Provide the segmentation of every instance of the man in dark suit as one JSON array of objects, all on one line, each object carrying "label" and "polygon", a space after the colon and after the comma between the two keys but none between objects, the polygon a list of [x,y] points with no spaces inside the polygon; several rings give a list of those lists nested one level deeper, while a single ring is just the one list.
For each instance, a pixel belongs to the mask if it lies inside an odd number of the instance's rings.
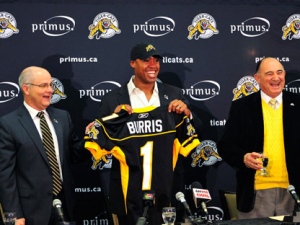
[{"label": "man in dark suit", "polygon": [[[32,66],[23,70],[19,77],[19,84],[23,93],[24,99],[24,103],[16,110],[0,118],[0,201],[4,211],[13,212],[17,212],[17,220],[16,225],[37,225],[58,224],[58,218],[52,205],[53,199],[61,199],[64,210],[65,220],[73,220],[74,195],[74,186],[72,177],[70,163],[89,156],[84,148],[82,138],[81,140],[75,135],[69,113],[65,111],[49,107],[53,91],[52,84],[52,78],[48,71],[39,67]],[[55,153],[59,169],[59,176],[62,182],[62,189],[57,193],[53,194],[52,170],[42,140],[42,132],[40,126],[40,118],[36,116],[39,111],[43,111],[52,135],[55,148]]]},{"label": "man in dark suit", "polygon": [[[293,212],[294,202],[291,196],[287,191],[288,185],[294,185],[297,191],[300,192],[299,166],[299,160],[297,156],[299,152],[300,103],[300,96],[283,90],[285,83],[285,71],[282,64],[276,59],[268,57],[262,60],[257,66],[257,70],[254,76],[259,85],[261,90],[248,96],[233,102],[230,110],[229,117],[222,136],[218,144],[218,149],[221,156],[224,160],[236,170],[237,184],[236,188],[238,215],[239,219],[265,217],[280,215],[291,215]],[[262,156],[270,158],[267,167],[267,176],[262,176],[260,172],[263,163],[259,160]],[[272,99],[276,100],[275,106],[268,103]]]},{"label": "man in dark suit", "polygon": [[[159,106],[169,106],[165,113],[174,112],[185,115],[191,118],[196,118],[196,116],[191,114],[191,111],[189,110],[187,101],[184,97],[181,89],[162,83],[156,81],[160,68],[160,61],[161,55],[159,54],[154,46],[148,43],[141,43],[134,46],[131,51],[130,58],[130,66],[134,69],[134,74],[126,85],[112,91],[104,96],[101,101],[99,118],[112,114],[113,112],[117,113],[120,112],[122,107],[125,107],[128,112],[132,114],[132,109],[150,106],[158,107]],[[111,174],[109,196],[110,211],[118,216],[118,221],[120,225],[136,224],[138,217],[141,217],[143,213],[143,208],[136,208],[136,210],[130,210],[131,206],[126,207],[128,208],[127,215],[125,212],[123,201],[121,180],[120,175],[120,166],[118,161],[114,158],[112,165]],[[162,206],[159,201],[156,201],[155,206],[149,210],[149,216],[148,221],[152,224],[161,224],[162,222],[161,210]],[[162,202],[171,202],[171,196],[166,195],[164,201],[161,198]],[[182,182],[178,176],[178,182]],[[180,187],[176,187],[177,191],[179,191]],[[197,124],[201,123],[198,118]]]}]

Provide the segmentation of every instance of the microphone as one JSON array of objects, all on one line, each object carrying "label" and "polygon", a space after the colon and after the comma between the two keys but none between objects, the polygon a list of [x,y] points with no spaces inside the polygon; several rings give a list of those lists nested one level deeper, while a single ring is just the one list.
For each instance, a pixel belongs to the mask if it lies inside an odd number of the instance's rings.
[{"label": "microphone", "polygon": [[182,203],[183,203],[184,206],[190,217],[193,218],[193,216],[189,206],[186,201],[185,198],[184,194],[181,192],[177,192],[175,196],[176,196],[176,199]]},{"label": "microphone", "polygon": [[55,208],[58,215],[60,219],[60,220],[64,222],[64,217],[62,208],[62,204],[61,200],[57,199],[54,199],[53,202],[53,207]]},{"label": "microphone", "polygon": [[300,206],[300,201],[299,197],[296,192],[295,189],[296,188],[292,185],[289,185],[287,189],[287,190],[292,196],[298,206]]},{"label": "microphone", "polygon": [[144,209],[143,216],[138,218],[136,225],[145,225],[147,224],[148,210],[148,209],[154,205],[155,197],[155,192],[153,191],[145,191],[143,195],[143,203]]},{"label": "microphone", "polygon": [[144,193],[143,198],[143,203],[144,207],[148,207],[148,208],[153,206],[154,204],[155,196],[155,192],[153,191],[148,191]]},{"label": "microphone", "polygon": [[193,193],[193,197],[196,208],[198,208],[201,206],[205,214],[208,215],[208,211],[206,205],[206,203],[210,201],[211,199],[211,197],[209,191],[206,189],[202,189],[202,185],[198,182],[196,181],[192,183],[191,186]]}]

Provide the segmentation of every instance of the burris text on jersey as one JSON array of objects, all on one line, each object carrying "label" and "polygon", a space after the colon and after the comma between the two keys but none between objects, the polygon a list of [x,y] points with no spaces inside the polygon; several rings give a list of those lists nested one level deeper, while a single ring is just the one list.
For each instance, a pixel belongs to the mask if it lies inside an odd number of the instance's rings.
[{"label": "burris text on jersey", "polygon": [[158,120],[151,120],[133,121],[127,122],[127,126],[130,134],[141,134],[154,133],[161,132],[163,131],[162,120],[160,119],[156,119]]}]

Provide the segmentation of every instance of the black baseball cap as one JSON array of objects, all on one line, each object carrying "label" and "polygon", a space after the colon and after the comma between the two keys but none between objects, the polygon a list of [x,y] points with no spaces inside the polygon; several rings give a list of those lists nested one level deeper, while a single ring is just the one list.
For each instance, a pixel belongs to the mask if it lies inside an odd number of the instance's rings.
[{"label": "black baseball cap", "polygon": [[134,46],[131,51],[130,58],[132,60],[140,59],[145,60],[152,56],[156,56],[157,57],[162,58],[161,56],[153,45],[148,43],[141,43]]}]

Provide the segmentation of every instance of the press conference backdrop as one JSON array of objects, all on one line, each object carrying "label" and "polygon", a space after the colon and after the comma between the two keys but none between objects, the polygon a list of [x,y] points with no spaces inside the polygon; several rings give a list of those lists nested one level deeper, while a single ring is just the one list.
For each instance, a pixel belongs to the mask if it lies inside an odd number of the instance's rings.
[{"label": "press conference backdrop", "polygon": [[[191,198],[191,182],[198,181],[211,192],[212,200],[207,203],[209,210],[209,219],[220,220],[224,217],[218,194],[218,189],[235,190],[234,172],[219,156],[216,143],[226,123],[231,102],[259,90],[259,86],[253,78],[257,62],[267,56],[277,57],[283,64],[287,72],[286,90],[296,93],[300,93],[300,56],[299,52],[300,40],[300,7],[296,1],[244,1],[213,1],[161,1],[125,1],[121,3],[94,1],[61,1],[54,3],[43,1],[0,1],[0,61],[1,65],[0,80],[0,116],[16,109],[22,102],[22,94],[18,86],[18,76],[25,67],[33,65],[45,67],[52,74],[56,89],[51,102],[54,107],[66,109],[72,116],[78,135],[83,136],[85,126],[97,116],[99,102],[106,93],[126,83],[134,72],[129,65],[129,56],[131,47],[140,42],[150,42],[164,55],[161,64],[160,81],[178,86],[190,102],[192,110],[203,120],[204,135],[201,144],[185,161],[185,192],[188,202],[197,217],[197,211]],[[108,155],[106,159],[97,164],[91,160],[73,167],[76,177],[77,215],[77,224],[89,225],[109,224],[104,195],[109,185],[108,180],[111,159]]]}]

